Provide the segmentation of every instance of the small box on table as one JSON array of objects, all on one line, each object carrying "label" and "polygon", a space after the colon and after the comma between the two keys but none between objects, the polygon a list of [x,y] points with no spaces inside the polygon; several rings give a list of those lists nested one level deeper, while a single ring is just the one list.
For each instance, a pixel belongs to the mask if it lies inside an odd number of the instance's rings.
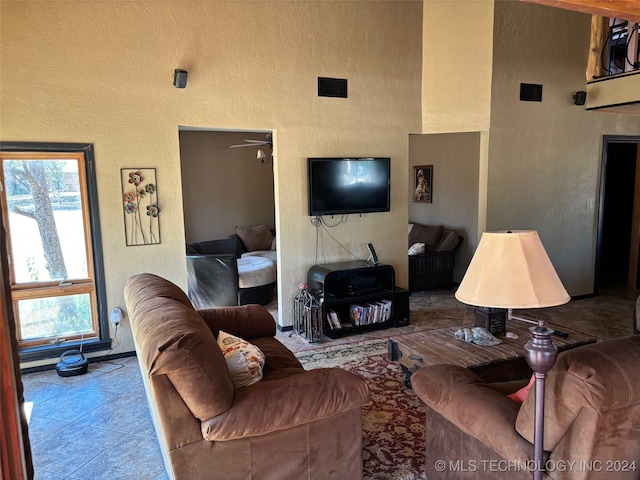
[{"label": "small box on table", "polygon": [[474,310],[475,322],[475,326],[479,327],[483,327],[493,335],[504,335],[506,332],[506,321],[507,311],[506,309],[485,307],[476,307]]}]

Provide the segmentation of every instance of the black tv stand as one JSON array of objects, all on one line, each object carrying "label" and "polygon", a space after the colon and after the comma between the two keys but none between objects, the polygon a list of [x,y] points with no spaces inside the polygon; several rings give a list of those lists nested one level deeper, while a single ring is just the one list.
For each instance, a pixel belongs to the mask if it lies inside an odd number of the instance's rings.
[{"label": "black tv stand", "polygon": [[[308,272],[307,281],[309,292],[320,300],[324,334],[331,338],[337,338],[367,330],[386,328],[394,325],[393,303],[395,284],[395,271],[391,265],[372,265],[364,261],[346,261],[311,266]],[[335,325],[335,316],[339,322],[339,326]],[[330,314],[333,314],[334,322],[330,320]]]}]

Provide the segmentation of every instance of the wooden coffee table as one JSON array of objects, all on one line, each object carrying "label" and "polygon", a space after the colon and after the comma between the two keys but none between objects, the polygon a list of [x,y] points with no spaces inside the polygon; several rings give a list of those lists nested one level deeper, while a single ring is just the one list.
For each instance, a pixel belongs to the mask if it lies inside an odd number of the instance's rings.
[{"label": "wooden coffee table", "polygon": [[[404,372],[404,383],[410,389],[410,377],[413,372],[428,365],[441,364],[453,364],[468,368],[488,382],[506,381],[531,375],[531,371],[524,357],[524,346],[530,337],[529,329],[532,325],[516,321],[507,321],[506,330],[517,334],[519,338],[513,339],[499,336],[503,343],[493,346],[481,346],[458,339],[453,333],[460,328],[472,328],[474,325],[461,325],[394,336],[388,340],[388,353],[390,361],[398,361]],[[572,348],[595,342],[596,338],[571,329],[546,323],[550,328],[568,334],[566,338],[554,335],[552,339],[559,352]]]}]

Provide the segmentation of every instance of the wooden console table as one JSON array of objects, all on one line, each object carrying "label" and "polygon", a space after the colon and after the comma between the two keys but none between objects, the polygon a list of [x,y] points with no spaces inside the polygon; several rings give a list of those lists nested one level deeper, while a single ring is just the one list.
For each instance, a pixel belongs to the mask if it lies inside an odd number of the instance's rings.
[{"label": "wooden console table", "polygon": [[[454,336],[455,331],[462,328],[472,328],[474,325],[460,325],[433,330],[429,330],[391,337],[388,342],[388,353],[390,361],[398,361],[403,369],[405,385],[410,389],[410,377],[413,372],[428,365],[441,364],[453,364],[468,368],[488,382],[503,381],[524,377],[532,373],[524,357],[524,345],[530,339],[529,324],[516,321],[507,321],[507,330],[518,335],[517,340],[499,336],[503,343],[493,346],[483,346],[465,342]],[[566,338],[554,335],[552,339],[559,352],[572,348],[595,342],[596,338],[574,330],[546,323],[551,328],[569,334]]]}]

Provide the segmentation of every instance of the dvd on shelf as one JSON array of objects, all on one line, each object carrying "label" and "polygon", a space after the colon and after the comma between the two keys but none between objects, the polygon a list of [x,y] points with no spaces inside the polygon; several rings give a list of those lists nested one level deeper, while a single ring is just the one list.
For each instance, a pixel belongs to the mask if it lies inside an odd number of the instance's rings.
[{"label": "dvd on shelf", "polygon": [[351,305],[349,309],[349,321],[355,326],[359,326],[385,322],[391,319],[391,300],[386,299],[374,302],[361,305],[355,304]]}]

